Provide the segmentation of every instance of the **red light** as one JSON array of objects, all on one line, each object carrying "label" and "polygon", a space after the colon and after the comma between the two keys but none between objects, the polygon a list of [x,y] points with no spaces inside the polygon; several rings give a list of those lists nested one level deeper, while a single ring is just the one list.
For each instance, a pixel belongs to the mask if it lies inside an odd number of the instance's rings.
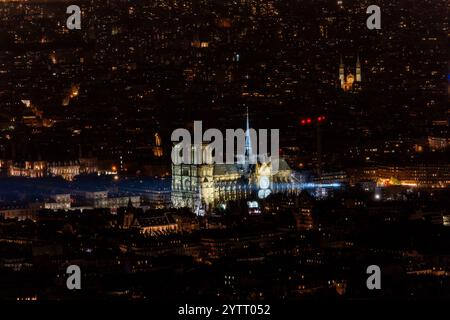
[{"label": "red light", "polygon": [[302,126],[303,125],[306,123],[305,119],[302,119],[301,122]]},{"label": "red light", "polygon": [[308,125],[309,124],[312,122],[311,118],[308,118],[307,121]]}]

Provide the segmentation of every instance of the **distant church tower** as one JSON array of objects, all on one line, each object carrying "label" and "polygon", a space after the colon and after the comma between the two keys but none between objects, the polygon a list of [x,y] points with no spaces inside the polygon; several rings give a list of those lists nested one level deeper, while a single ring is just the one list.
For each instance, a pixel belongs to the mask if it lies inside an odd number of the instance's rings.
[{"label": "distant church tower", "polygon": [[360,61],[359,54],[357,55],[356,70],[356,82],[360,82],[362,81],[361,70],[361,66]]},{"label": "distant church tower", "polygon": [[356,67],[356,76],[349,72],[346,76],[345,71],[345,66],[343,62],[342,55],[341,55],[340,59],[339,72],[339,76],[340,86],[344,91],[348,91],[352,90],[355,83],[362,83],[361,65],[359,57],[359,53],[357,56]]},{"label": "distant church tower", "polygon": [[340,57],[339,75],[339,77],[341,88],[344,88],[345,80],[345,66],[343,62],[342,55]]}]

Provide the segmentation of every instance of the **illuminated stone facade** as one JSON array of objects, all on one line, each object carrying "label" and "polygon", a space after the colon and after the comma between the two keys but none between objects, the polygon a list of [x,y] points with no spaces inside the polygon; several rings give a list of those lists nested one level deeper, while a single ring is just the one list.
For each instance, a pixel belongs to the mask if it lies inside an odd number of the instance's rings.
[{"label": "illuminated stone facade", "polygon": [[195,165],[189,164],[172,165],[172,205],[177,208],[186,207],[196,210],[196,206],[203,205],[208,209],[227,201],[257,197],[261,181],[268,181],[268,188],[263,188],[272,192],[284,192],[292,189],[291,170],[284,160],[280,159],[279,169],[277,173],[273,174],[270,164],[266,165],[258,164],[252,167],[246,169],[245,166],[234,164]]},{"label": "illuminated stone facade", "polygon": [[32,161],[14,162],[11,160],[0,160],[0,172],[4,172],[7,176],[14,177],[41,178],[46,177],[61,177],[66,180],[71,181],[77,176],[81,174],[93,174],[98,172],[97,158],[80,158],[80,160],[73,161],[59,162],[37,161]]},{"label": "illuminated stone facade", "polygon": [[[253,152],[250,130],[249,116],[247,108],[246,119],[245,144],[245,153],[236,163],[218,164],[184,164],[179,161],[172,164],[172,205],[176,208],[189,208],[198,215],[203,215],[219,204],[224,204],[228,201],[256,198],[264,199],[272,193],[293,191],[292,171],[284,159],[278,159],[278,166],[269,162],[261,163]],[[206,163],[213,163],[207,151],[207,145],[202,145],[202,159],[207,159]],[[192,159],[196,159],[193,154]],[[274,171],[274,167],[279,168]]]},{"label": "illuminated stone facade", "polygon": [[355,83],[359,83],[358,84],[362,82],[361,65],[360,60],[358,55],[356,65],[356,73],[355,71],[356,76],[349,72],[346,76],[345,71],[345,66],[341,57],[339,69],[339,75],[340,87],[345,91],[350,91],[355,88],[354,87]]}]

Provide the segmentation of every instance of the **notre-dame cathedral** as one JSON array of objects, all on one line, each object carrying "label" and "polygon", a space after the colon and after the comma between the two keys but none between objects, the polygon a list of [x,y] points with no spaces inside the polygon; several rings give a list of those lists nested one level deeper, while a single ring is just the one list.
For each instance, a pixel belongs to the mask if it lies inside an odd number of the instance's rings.
[{"label": "notre-dame cathedral", "polygon": [[[287,192],[293,190],[293,182],[291,176],[291,169],[284,159],[279,159],[278,171],[273,172],[271,163],[262,163],[252,164],[248,163],[240,164],[236,163],[232,164],[172,164],[172,205],[177,208],[186,207],[201,215],[218,205],[231,200],[246,199],[263,199],[272,193]],[[251,145],[250,141],[246,140],[246,153]],[[247,114],[247,133],[248,131],[248,116]],[[248,135],[246,139],[250,139]]]}]

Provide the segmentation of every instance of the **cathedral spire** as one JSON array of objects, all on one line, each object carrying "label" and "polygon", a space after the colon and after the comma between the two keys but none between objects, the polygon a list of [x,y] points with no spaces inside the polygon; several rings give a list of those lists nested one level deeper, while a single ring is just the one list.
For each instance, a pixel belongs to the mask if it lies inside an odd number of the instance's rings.
[{"label": "cathedral spire", "polygon": [[252,154],[252,147],[250,131],[249,119],[249,115],[248,106],[246,108],[246,124],[245,143],[245,149],[246,161],[247,163],[249,158]]}]

